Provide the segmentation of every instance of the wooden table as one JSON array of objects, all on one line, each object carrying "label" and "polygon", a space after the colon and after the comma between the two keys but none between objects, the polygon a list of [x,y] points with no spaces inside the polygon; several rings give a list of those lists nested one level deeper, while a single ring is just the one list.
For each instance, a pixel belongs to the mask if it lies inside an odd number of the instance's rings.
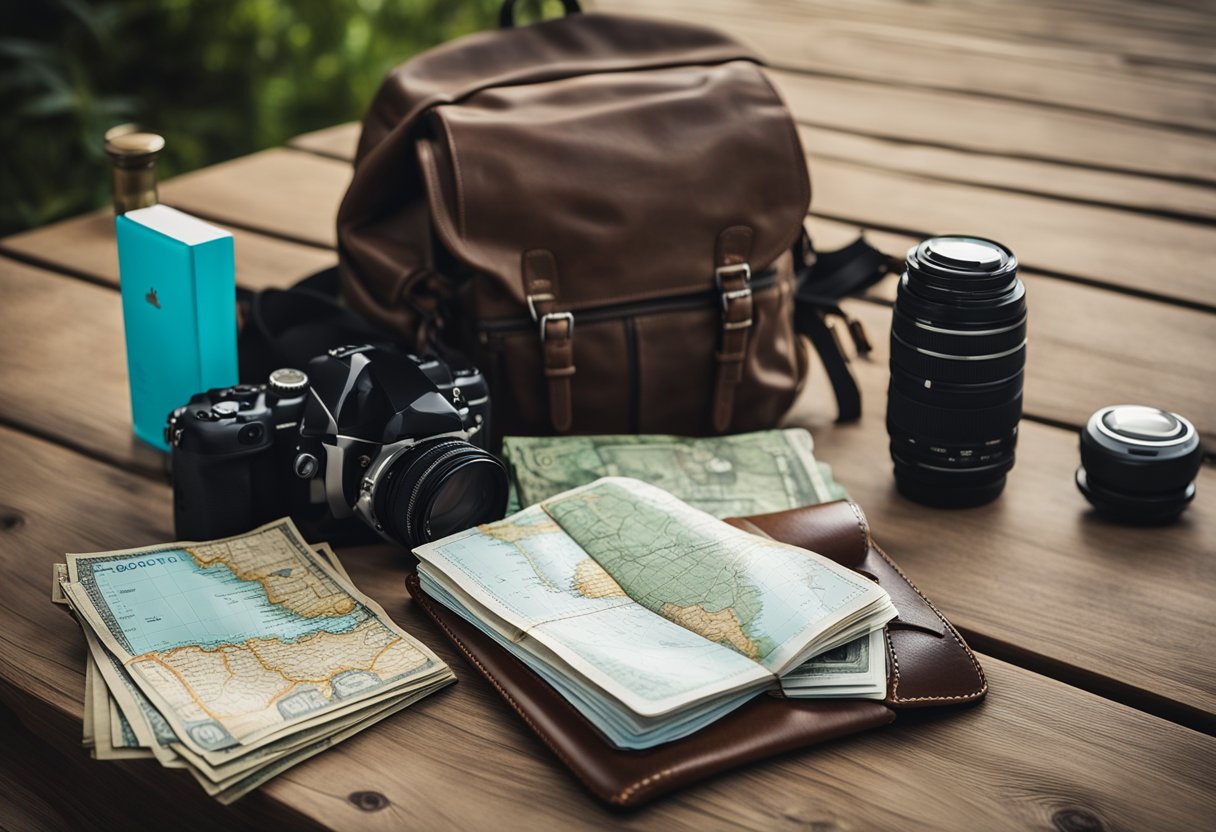
[{"label": "wooden table", "polygon": [[[49,604],[49,566],[66,552],[126,548],[173,538],[163,457],[131,438],[111,213],[102,211],[0,240],[0,698],[5,752],[0,755],[0,828],[243,827],[288,822],[333,829],[619,827],[642,828],[1186,829],[1206,827],[1216,809],[1216,475],[1210,463],[1199,475],[1199,498],[1177,526],[1152,530],[1115,527],[1094,517],[1073,484],[1078,427],[1097,406],[1124,401],[1153,403],[1189,415],[1211,448],[1216,440],[1216,130],[1213,15],[1200,4],[945,1],[929,5],[891,0],[614,0],[596,5],[616,11],[699,20],[734,33],[763,54],[799,123],[810,157],[815,194],[809,225],[821,248],[845,241],[861,226],[880,247],[897,254],[926,234],[962,230],[1006,240],[1021,256],[1031,309],[1031,342],[1019,459],[1004,496],[985,508],[947,513],[916,507],[894,494],[883,422],[891,280],[847,306],[869,328],[878,349],[855,364],[867,411],[859,424],[834,426],[822,372],[789,419],[813,429],[818,453],[866,509],[878,537],[983,655],[992,694],[976,708],[901,720],[888,729],[746,768],[629,815],[611,814],[587,796],[406,598],[401,557],[383,546],[341,552],[356,582],[454,667],[460,683],[288,773],[227,810],[209,801],[186,777],[146,763],[93,762],[80,747],[84,644],[73,622]],[[248,287],[283,286],[334,262],[334,211],[348,180],[357,127],[346,124],[163,183],[162,200],[234,230],[239,283]]]}]

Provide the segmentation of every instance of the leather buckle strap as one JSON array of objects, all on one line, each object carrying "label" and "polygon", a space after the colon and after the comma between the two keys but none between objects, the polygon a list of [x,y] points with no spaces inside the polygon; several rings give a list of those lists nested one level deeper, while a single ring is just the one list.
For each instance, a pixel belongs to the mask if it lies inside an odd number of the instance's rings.
[{"label": "leather buckle strap", "polygon": [[542,316],[539,323],[539,334],[543,357],[544,373],[548,381],[548,392],[551,422],[557,432],[567,432],[572,424],[572,399],[571,380],[576,371],[573,361],[573,341],[574,317],[571,312],[551,312]]},{"label": "leather buckle strap", "polygon": [[718,367],[712,414],[714,430],[723,434],[729,427],[733,411],[735,389],[743,377],[743,368],[747,352],[749,332],[754,324],[752,291],[750,286],[751,270],[748,262],[731,262],[716,267],[714,273],[722,310],[720,347],[715,356]]},{"label": "leather buckle strap", "polygon": [[[752,291],[750,287],[751,270],[749,264],[741,263],[715,268],[715,282],[720,296],[723,318],[723,329],[726,331],[750,328],[753,324],[751,313],[751,305]],[[737,315],[732,314],[735,310],[746,308],[748,313],[745,319],[736,319]],[[727,287],[739,282],[743,283],[741,287],[735,288]],[[736,306],[735,301],[747,301]]]},{"label": "leather buckle strap", "polygon": [[544,371],[547,383],[551,424],[555,431],[566,432],[572,427],[572,378],[575,373],[573,358],[573,342],[574,316],[570,311],[560,312],[555,307],[559,291],[556,259],[549,250],[534,249],[524,252],[521,265],[527,307],[532,320],[537,323]]}]

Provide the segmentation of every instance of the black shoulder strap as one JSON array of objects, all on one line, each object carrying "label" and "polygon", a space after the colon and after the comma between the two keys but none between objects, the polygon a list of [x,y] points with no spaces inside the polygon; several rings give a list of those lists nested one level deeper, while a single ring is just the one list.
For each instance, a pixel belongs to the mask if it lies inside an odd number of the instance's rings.
[{"label": "black shoulder strap", "polygon": [[815,254],[809,237],[805,232],[793,252],[797,266],[797,286],[794,321],[796,331],[810,338],[825,367],[837,401],[838,421],[854,421],[862,415],[860,391],[848,367],[848,358],[834,330],[826,320],[829,315],[840,318],[847,328],[859,354],[865,356],[870,350],[870,343],[861,322],[850,318],[840,307],[838,301],[846,295],[859,292],[873,285],[892,270],[893,261],[861,237],[837,251]]}]

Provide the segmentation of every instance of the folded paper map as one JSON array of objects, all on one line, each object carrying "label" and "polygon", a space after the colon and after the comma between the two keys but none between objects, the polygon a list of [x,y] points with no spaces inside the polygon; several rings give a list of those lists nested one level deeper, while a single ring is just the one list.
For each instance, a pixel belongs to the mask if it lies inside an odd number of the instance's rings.
[{"label": "folded paper map", "polygon": [[896,612],[887,593],[876,584],[820,555],[740,530],[682,502],[661,489],[634,479],[608,477],[541,502],[505,519],[416,548],[422,589],[482,630],[548,681],[619,748],[645,748],[690,734],[766,690],[782,687],[788,696],[840,695],[881,697],[885,691],[885,652],[880,647],[838,655],[831,652],[859,639],[866,648]]},{"label": "folded paper map", "polygon": [[116,552],[68,555],[68,564],[55,567],[59,598],[69,605],[84,629],[87,644],[85,741],[99,758],[153,756],[167,767],[187,768],[211,795],[229,803],[275,775],[455,680],[451,670],[428,649],[396,626],[376,603],[355,589],[329,547],[310,548],[286,518],[237,537],[202,543],[175,543]]},{"label": "folded paper map", "polygon": [[811,435],[803,429],[783,429],[707,438],[694,438],[658,435],[505,437],[503,452],[511,470],[518,509],[606,476],[622,476],[645,481],[716,517],[744,516],[772,512],[847,498],[847,492],[833,480],[829,465],[815,461]]}]

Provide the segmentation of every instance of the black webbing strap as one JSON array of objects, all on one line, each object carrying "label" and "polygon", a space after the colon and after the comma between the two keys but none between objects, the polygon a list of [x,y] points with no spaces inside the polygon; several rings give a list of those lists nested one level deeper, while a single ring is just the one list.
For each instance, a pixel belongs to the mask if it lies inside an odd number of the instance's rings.
[{"label": "black webbing strap", "polygon": [[853,320],[839,307],[838,300],[846,295],[857,293],[873,285],[890,272],[894,264],[890,258],[870,245],[863,237],[836,251],[813,254],[809,237],[805,233],[793,251],[798,270],[794,320],[795,330],[810,339],[823,363],[836,398],[838,410],[837,421],[853,421],[861,416],[861,398],[859,389],[848,366],[848,358],[832,329],[824,318],[829,315],[837,316],[845,323],[860,354],[869,353],[869,343],[860,322]]}]

